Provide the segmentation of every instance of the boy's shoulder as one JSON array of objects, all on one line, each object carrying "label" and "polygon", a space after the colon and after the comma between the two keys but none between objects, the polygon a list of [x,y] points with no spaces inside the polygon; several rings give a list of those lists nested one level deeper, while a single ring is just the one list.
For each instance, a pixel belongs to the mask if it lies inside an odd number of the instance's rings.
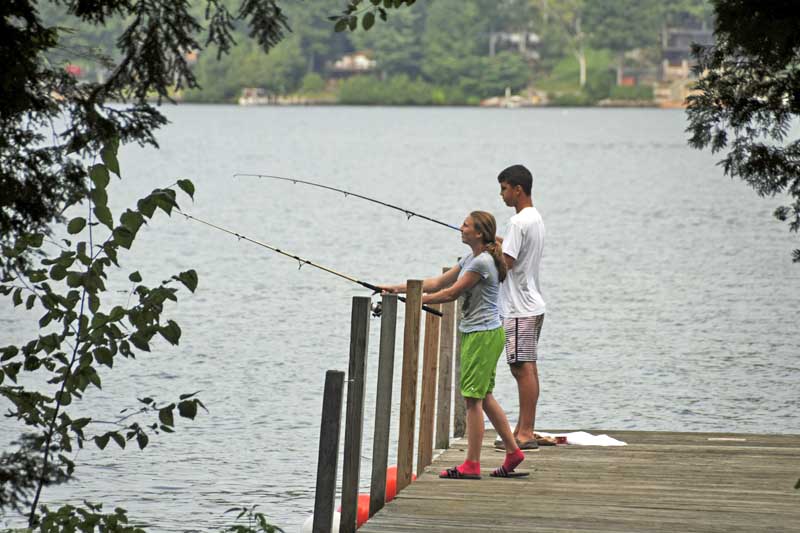
[{"label": "boy's shoulder", "polygon": [[520,225],[534,224],[542,221],[541,213],[534,207],[526,207],[518,213],[516,213],[509,219],[509,224]]}]

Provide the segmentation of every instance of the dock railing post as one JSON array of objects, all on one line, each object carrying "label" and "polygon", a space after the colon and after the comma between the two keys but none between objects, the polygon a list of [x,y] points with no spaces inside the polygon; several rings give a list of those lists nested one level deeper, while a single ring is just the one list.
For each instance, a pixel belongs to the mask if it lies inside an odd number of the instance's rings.
[{"label": "dock railing post", "polygon": [[422,295],[422,280],[407,280],[406,295],[405,318],[403,342],[403,356],[401,390],[398,447],[397,476],[397,493],[410,484],[413,465],[413,455],[416,409],[416,397],[420,332],[421,305]]},{"label": "dock railing post", "polygon": [[353,297],[351,321],[350,356],[348,374],[347,401],[343,468],[342,489],[342,506],[339,533],[354,533],[356,529],[357,507],[363,427],[363,417],[368,340],[371,308],[371,297]]},{"label": "dock railing post", "polygon": [[312,530],[313,533],[331,533],[335,501],[336,485],[343,392],[344,372],[330,370],[326,372],[320,431],[315,499]]},{"label": "dock railing post", "polygon": [[[425,467],[431,464],[432,458],[436,408],[436,396],[438,371],[440,326],[441,318],[431,313],[425,313],[425,328],[423,346],[423,360],[422,381],[420,405],[420,422],[417,463],[417,476],[421,475]],[[431,307],[440,310],[440,304],[432,304]]]},{"label": "dock railing post", "polygon": [[[439,352],[437,403],[435,448],[440,449],[445,449],[449,448],[450,423],[452,395],[453,359],[455,316],[455,302],[449,302],[442,305],[443,316],[441,320],[441,332]],[[444,267],[443,273],[447,271],[450,267]]]},{"label": "dock railing post", "polygon": [[454,400],[453,410],[454,414],[453,419],[453,436],[456,438],[464,437],[466,428],[466,407],[464,399],[460,392],[461,374],[461,357],[460,359],[461,337],[459,327],[461,320],[461,308],[463,304],[463,297],[457,300],[456,305],[456,329],[455,344],[454,385],[453,402]]},{"label": "dock railing post", "polygon": [[373,447],[370,498],[370,517],[383,508],[386,496],[385,492],[388,461],[394,362],[397,315],[397,296],[392,294],[384,294],[382,298],[381,306],[382,310],[381,321],[375,421]]}]

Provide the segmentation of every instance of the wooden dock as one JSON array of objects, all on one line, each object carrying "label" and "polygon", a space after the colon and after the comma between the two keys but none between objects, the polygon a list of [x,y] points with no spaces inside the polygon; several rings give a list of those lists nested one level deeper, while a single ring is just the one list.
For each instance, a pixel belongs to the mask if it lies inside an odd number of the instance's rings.
[{"label": "wooden dock", "polygon": [[530,477],[517,479],[494,479],[487,474],[502,462],[503,454],[493,449],[494,432],[487,431],[482,454],[483,480],[438,480],[438,471],[463,461],[466,441],[454,441],[420,477],[358,530],[362,533],[579,531],[586,532],[800,532],[800,490],[794,489],[800,475],[800,435],[760,435],[587,430],[594,434],[607,434],[629,444],[622,447],[597,447],[571,446],[543,447],[529,454],[519,470],[531,471]]}]

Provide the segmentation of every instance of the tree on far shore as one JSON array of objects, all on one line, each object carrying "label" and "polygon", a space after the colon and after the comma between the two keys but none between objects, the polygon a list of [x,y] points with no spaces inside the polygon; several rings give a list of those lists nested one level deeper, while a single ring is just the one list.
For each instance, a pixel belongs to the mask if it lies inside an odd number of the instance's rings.
[{"label": "tree on far shore", "polygon": [[[696,71],[700,78],[696,86],[698,94],[688,97],[689,144],[698,149],[710,148],[713,153],[724,152],[725,156],[720,162],[726,175],[743,179],[762,197],[788,195],[788,205],[778,206],[773,215],[781,221],[788,221],[790,231],[797,232],[800,227],[800,139],[790,137],[800,115],[800,19],[794,2],[783,0],[713,0],[715,20],[715,45],[707,47],[696,47],[694,52],[698,62]],[[800,249],[794,249],[793,261],[800,264]]]},{"label": "tree on far shore", "polygon": [[584,11],[585,28],[589,30],[594,47],[611,49],[616,54],[616,82],[618,86],[622,84],[625,53],[636,48],[652,46],[658,41],[662,10],[662,3],[655,0],[608,0],[604,2],[587,2]]}]

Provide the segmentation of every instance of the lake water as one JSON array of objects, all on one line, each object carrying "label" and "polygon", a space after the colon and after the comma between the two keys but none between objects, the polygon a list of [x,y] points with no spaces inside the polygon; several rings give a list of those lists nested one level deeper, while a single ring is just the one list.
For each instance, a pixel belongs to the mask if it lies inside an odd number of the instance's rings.
[{"label": "lake water", "polygon": [[[300,185],[232,176],[238,172],[265,173],[318,181],[398,204],[458,226],[471,209],[493,211],[502,227],[512,213],[500,200],[496,174],[508,164],[525,163],[535,172],[535,202],[548,226],[542,282],[548,309],[540,347],[541,396],[537,427],[776,433],[800,433],[798,409],[800,266],[791,264],[790,253],[799,240],[770,215],[781,199],[762,199],[741,182],[724,177],[713,155],[687,148],[684,112],[659,110],[407,108],[248,108],[189,105],[166,109],[172,123],[160,133],[161,150],[125,147],[120,155],[124,181],[114,181],[111,192],[115,213],[155,188],[189,177],[197,185],[196,202],[182,201],[185,211],[366,281],[381,283],[434,275],[466,251],[457,232],[352,198]],[[350,283],[193,222],[163,216],[142,231],[114,286],[125,291],[128,272],[138,269],[152,283],[190,267],[199,271],[200,287],[169,310],[184,330],[179,348],[160,343],[134,361],[118,360],[113,372],[103,372],[104,389],[87,394],[86,411],[106,420],[146,395],[165,400],[196,390],[209,410],[192,422],[179,419],[176,434],[156,436],[146,450],[109,448],[100,454],[92,447],[77,453],[78,479],[68,485],[44,490],[45,502],[92,500],[128,508],[131,518],[155,531],[217,531],[233,517],[222,513],[232,506],[253,504],[288,531],[295,531],[312,511],[322,390],[326,369],[347,369],[351,297],[369,293]],[[0,307],[0,345],[28,340],[41,313],[14,311],[5,299]],[[514,418],[517,391],[504,363],[500,363],[496,396]],[[372,320],[367,413],[374,407],[378,321]],[[372,421],[366,417],[362,485],[368,487]],[[20,428],[1,418],[2,441],[7,442]],[[125,303],[125,292],[110,296],[109,304]],[[398,332],[397,376],[403,333]]]}]

